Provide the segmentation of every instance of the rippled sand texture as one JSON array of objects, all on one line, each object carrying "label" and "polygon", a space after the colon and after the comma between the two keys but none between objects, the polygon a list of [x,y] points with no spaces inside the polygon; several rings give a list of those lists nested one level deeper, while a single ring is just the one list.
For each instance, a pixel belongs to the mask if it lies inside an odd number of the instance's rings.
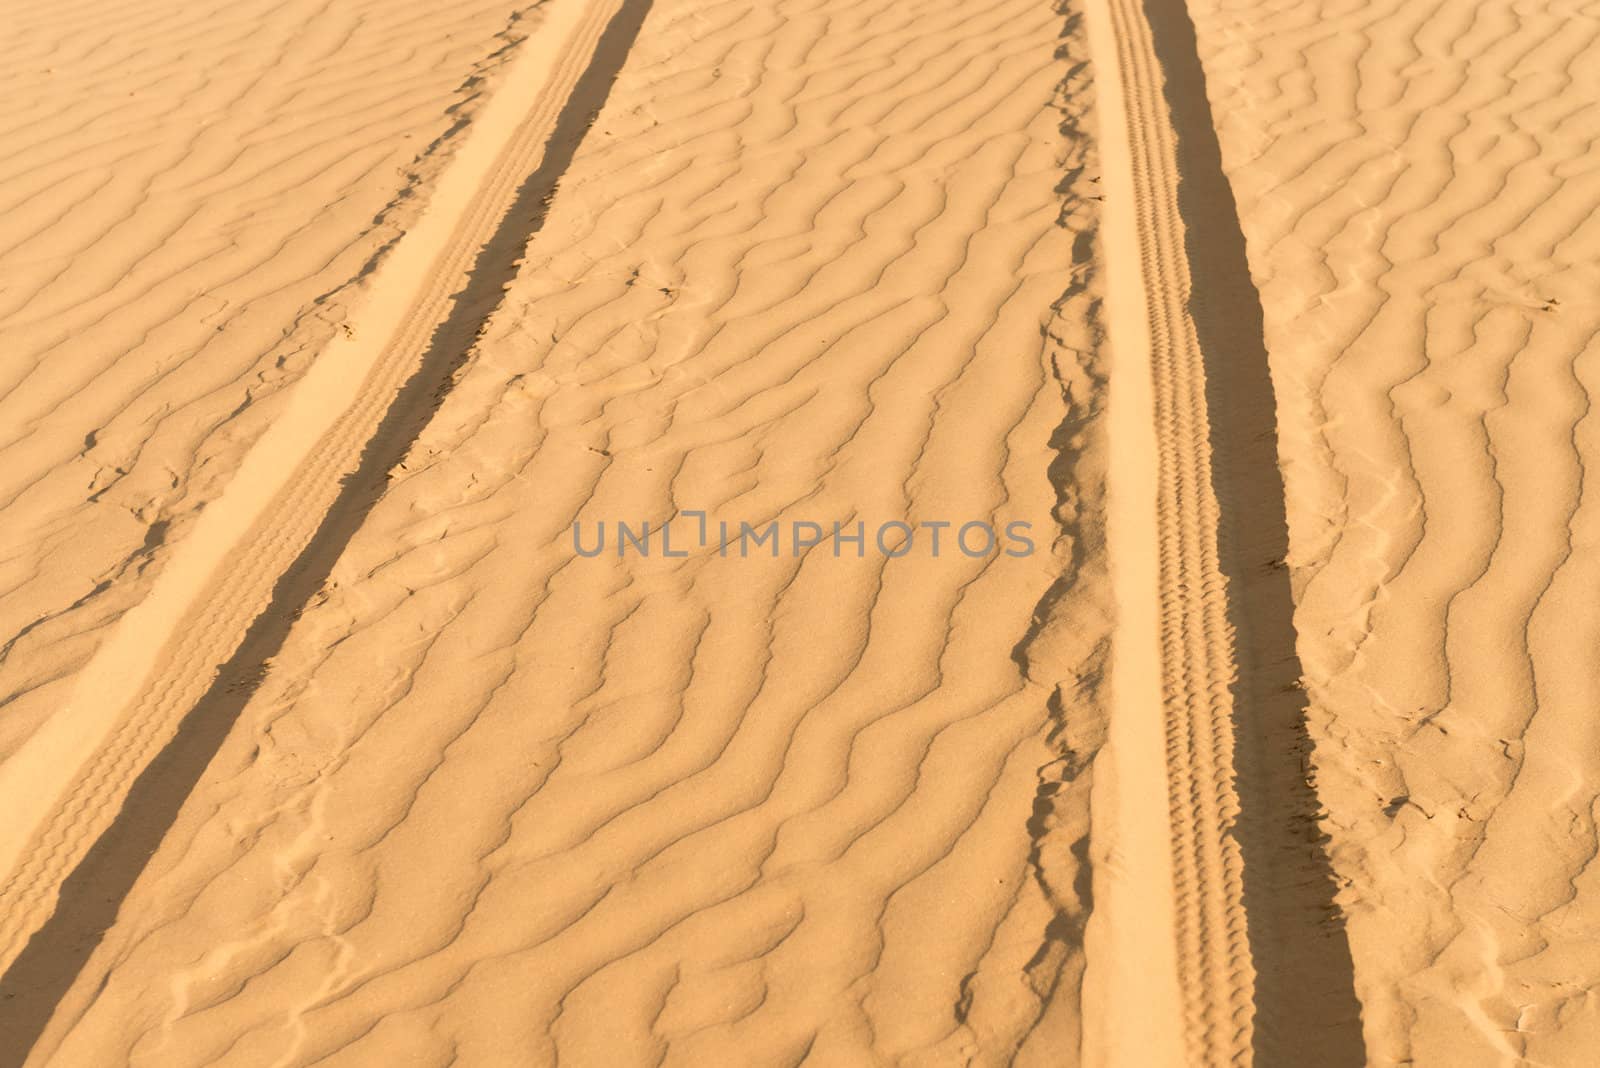
[{"label": "rippled sand texture", "polygon": [[65,699],[72,679],[115,619],[144,594],[149,575],[237,466],[239,455],[280,409],[284,390],[344,319],[353,281],[414,214],[410,193],[445,157],[516,32],[514,4],[505,0],[400,5],[362,0],[202,3],[149,0],[115,3],[27,0],[5,5],[0,48],[0,338],[0,762],[10,756]]},{"label": "rippled sand texture", "polygon": [[[315,597],[271,610],[299,616],[241,720],[58,1008],[30,1064],[412,1064],[1064,1064],[1078,1048],[1088,764],[1099,741],[1098,686],[1108,610],[1098,519],[1103,468],[1084,118],[1091,101],[1076,22],[1034,0],[984,2],[656,0],[484,334]],[[1029,557],[940,555],[780,555],[663,557],[660,524],[682,545],[698,508],[716,522],[1028,521],[1040,551]],[[651,556],[575,558],[570,527],[623,520],[655,527]],[[589,47],[620,62],[613,35]]]},{"label": "rippled sand texture", "polygon": [[1345,905],[1370,1059],[1375,1063],[1584,1065],[1600,1047],[1600,906],[1595,818],[1600,795],[1599,520],[1586,479],[1600,448],[1589,410],[1598,376],[1600,191],[1593,151],[1600,128],[1600,6],[1571,3],[1195,3],[1193,7],[1223,148],[1263,301],[1287,487],[1300,652],[1309,685],[1316,768]]}]

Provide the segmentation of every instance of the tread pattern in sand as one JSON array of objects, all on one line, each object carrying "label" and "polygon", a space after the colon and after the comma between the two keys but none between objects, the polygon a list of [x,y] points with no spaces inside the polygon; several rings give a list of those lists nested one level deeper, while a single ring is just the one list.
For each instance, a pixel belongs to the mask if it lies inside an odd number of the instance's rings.
[{"label": "tread pattern in sand", "polygon": [[[1187,1064],[1243,1064],[1250,1059],[1253,980],[1243,896],[1243,859],[1234,830],[1241,811],[1234,783],[1234,635],[1228,612],[1228,584],[1218,553],[1219,510],[1213,479],[1205,359],[1190,311],[1191,283],[1178,197],[1179,168],[1173,121],[1163,96],[1163,74],[1145,11],[1136,0],[1106,0],[1101,9],[1109,21],[1125,114],[1104,121],[1126,121],[1129,174],[1111,176],[1116,192],[1133,205],[1139,248],[1109,250],[1109,256],[1138,256],[1145,323],[1113,323],[1113,342],[1119,329],[1142,330],[1148,343],[1156,445],[1154,539],[1157,545],[1158,633],[1169,805],[1177,953]],[[1126,707],[1119,714],[1138,715],[1142,710]]]}]

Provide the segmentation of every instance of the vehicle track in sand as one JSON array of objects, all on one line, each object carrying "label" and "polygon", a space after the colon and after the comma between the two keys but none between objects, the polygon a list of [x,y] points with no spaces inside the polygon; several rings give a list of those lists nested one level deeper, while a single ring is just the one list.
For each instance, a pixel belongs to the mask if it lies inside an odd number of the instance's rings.
[{"label": "vehicle track in sand", "polygon": [[[1112,263],[1112,333],[1125,394],[1139,394],[1121,436],[1124,457],[1137,456],[1134,435],[1154,454],[1124,463],[1125,493],[1153,492],[1155,503],[1125,510],[1128,521],[1112,535],[1122,542],[1122,602],[1154,596],[1157,610],[1146,619],[1148,634],[1136,634],[1142,613],[1126,611],[1119,655],[1128,661],[1143,652],[1142,670],[1158,674],[1163,754],[1152,731],[1118,754],[1118,766],[1147,790],[1158,789],[1154,768],[1165,766],[1173,918],[1169,934],[1175,946],[1179,1006],[1185,1063],[1195,1065],[1249,1063],[1254,983],[1244,905],[1244,860],[1235,831],[1242,806],[1235,786],[1234,687],[1238,674],[1227,577],[1218,546],[1222,513],[1214,486],[1211,430],[1206,391],[1206,359],[1191,309],[1192,285],[1179,195],[1180,171],[1177,132],[1163,91],[1165,78],[1148,14],[1138,0],[1101,0],[1088,9],[1099,24],[1095,54],[1121,108],[1102,115],[1109,195],[1123,201],[1125,249],[1113,237],[1106,243]],[[1118,716],[1137,718],[1146,714],[1124,673],[1118,695]],[[1154,565],[1143,585],[1127,579],[1153,545]],[[1149,381],[1135,390],[1136,365],[1147,359]],[[1111,999],[1132,993],[1125,979]],[[1128,834],[1154,833],[1149,825]]]},{"label": "vehicle track in sand", "polygon": [[[10,835],[0,841],[0,964],[9,966],[54,908],[61,883],[114,818],[131,785],[228,661],[259,614],[273,609],[273,591],[319,533],[349,478],[378,455],[402,455],[406,442],[382,442],[386,432],[416,421],[416,414],[392,410],[401,403],[427,405],[448,380],[451,363],[429,365],[438,330],[467,326],[458,348],[469,345],[483,314],[456,316],[451,304],[483,299],[472,278],[492,243],[524,242],[528,226],[506,217],[513,207],[525,210],[530,176],[540,177],[547,144],[574,106],[596,110],[601,102],[574,96],[598,50],[634,34],[649,2],[558,0],[523,45],[504,81],[441,178],[422,217],[385,258],[351,329],[333,340],[296,390],[288,409],[247,455],[238,474],[170,560],[147,599],[130,613],[81,674],[71,704],[42,728],[0,772],[0,801],[11,815]],[[519,235],[500,234],[509,220]]]},{"label": "vehicle track in sand", "polygon": [[[1122,373],[1121,478],[1124,496],[1140,497],[1114,536],[1133,580],[1122,579],[1120,656],[1138,666],[1120,675],[1116,716],[1126,725],[1160,703],[1163,754],[1154,727],[1116,761],[1138,789],[1157,790],[1151,769],[1165,765],[1171,867],[1146,862],[1141,878],[1171,881],[1171,931],[1122,933],[1123,949],[1142,956],[1164,937],[1173,944],[1187,1064],[1285,1063],[1352,1064],[1363,1059],[1350,956],[1319,824],[1285,560],[1288,538],[1276,444],[1275,396],[1267,369],[1260,300],[1250,276],[1234,197],[1224,173],[1192,24],[1182,0],[1106,0],[1089,8],[1100,24],[1094,51],[1122,106],[1104,116],[1109,199],[1121,194],[1107,225],[1123,225],[1106,243],[1112,300],[1111,335]],[[1160,698],[1139,677],[1159,675]],[[1140,601],[1157,602],[1143,626]],[[1140,997],[1123,979],[1122,999]]]},{"label": "vehicle track in sand", "polygon": [[1227,585],[1218,556],[1217,529],[1220,513],[1213,488],[1203,354],[1187,307],[1190,285],[1183,244],[1184,225],[1177,204],[1178,171],[1171,122],[1160,95],[1161,74],[1146,20],[1133,0],[1109,0],[1119,44],[1118,63],[1123,74],[1144,287],[1147,302],[1157,446],[1159,625],[1179,968],[1186,1038],[1193,1064],[1244,1062],[1252,986],[1243,907],[1242,857],[1228,831],[1240,812],[1232,781],[1231,683],[1234,676],[1232,629],[1227,619]]}]

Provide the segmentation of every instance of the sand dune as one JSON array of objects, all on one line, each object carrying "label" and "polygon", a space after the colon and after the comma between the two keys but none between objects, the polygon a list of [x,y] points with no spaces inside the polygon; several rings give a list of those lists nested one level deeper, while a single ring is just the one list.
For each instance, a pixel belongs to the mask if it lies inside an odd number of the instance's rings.
[{"label": "sand dune", "polygon": [[9,110],[0,122],[0,757],[0,1064],[151,1065],[1581,1065],[1600,1042],[1596,1011],[1594,640],[1583,485],[1588,429],[1595,11],[1514,3],[1267,5],[1248,0],[850,0],[551,0],[528,6],[335,0],[205,7],[142,0],[113,6],[12,4],[0,42]]}]

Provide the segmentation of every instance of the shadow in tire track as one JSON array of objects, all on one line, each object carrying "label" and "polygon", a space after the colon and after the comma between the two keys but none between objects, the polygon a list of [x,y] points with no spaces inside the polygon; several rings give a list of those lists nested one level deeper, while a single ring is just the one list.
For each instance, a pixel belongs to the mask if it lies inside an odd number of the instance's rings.
[{"label": "shadow in tire track", "polygon": [[1311,780],[1309,737],[1295,641],[1284,488],[1277,462],[1276,404],[1268,367],[1260,300],[1249,273],[1236,204],[1224,171],[1192,22],[1182,0],[1145,0],[1144,8],[1164,77],[1164,95],[1173,120],[1180,177],[1178,192],[1191,282],[1189,306],[1204,359],[1214,491],[1220,509],[1219,554],[1228,583],[1230,617],[1236,632],[1238,676],[1233,686],[1235,751],[1240,816],[1233,831],[1241,847],[1250,954],[1257,974],[1254,995],[1254,1060],[1257,1065],[1346,1066],[1366,1063],[1351,957],[1341,912],[1335,904],[1336,881],[1317,820],[1319,806]]},{"label": "shadow in tire track", "polygon": [[550,198],[605,101],[651,7],[652,0],[625,0],[600,37],[592,59],[563,106],[538,168],[523,181],[508,212],[473,262],[467,285],[453,297],[450,310],[435,331],[416,373],[400,388],[361,459],[306,548],[280,578],[265,609],[252,623],[235,655],[219,667],[214,683],[183,719],[176,736],[138,776],[118,816],[65,881],[52,918],[35,933],[0,982],[0,1068],[18,1068],[28,1059],[56,1008],[116,918],[121,905],[253,693],[268,660],[279,651],[300,608],[318,591],[346,546],[382,494],[388,471],[402,459],[446,394],[486,319],[500,304],[527,244],[545,223]]}]

